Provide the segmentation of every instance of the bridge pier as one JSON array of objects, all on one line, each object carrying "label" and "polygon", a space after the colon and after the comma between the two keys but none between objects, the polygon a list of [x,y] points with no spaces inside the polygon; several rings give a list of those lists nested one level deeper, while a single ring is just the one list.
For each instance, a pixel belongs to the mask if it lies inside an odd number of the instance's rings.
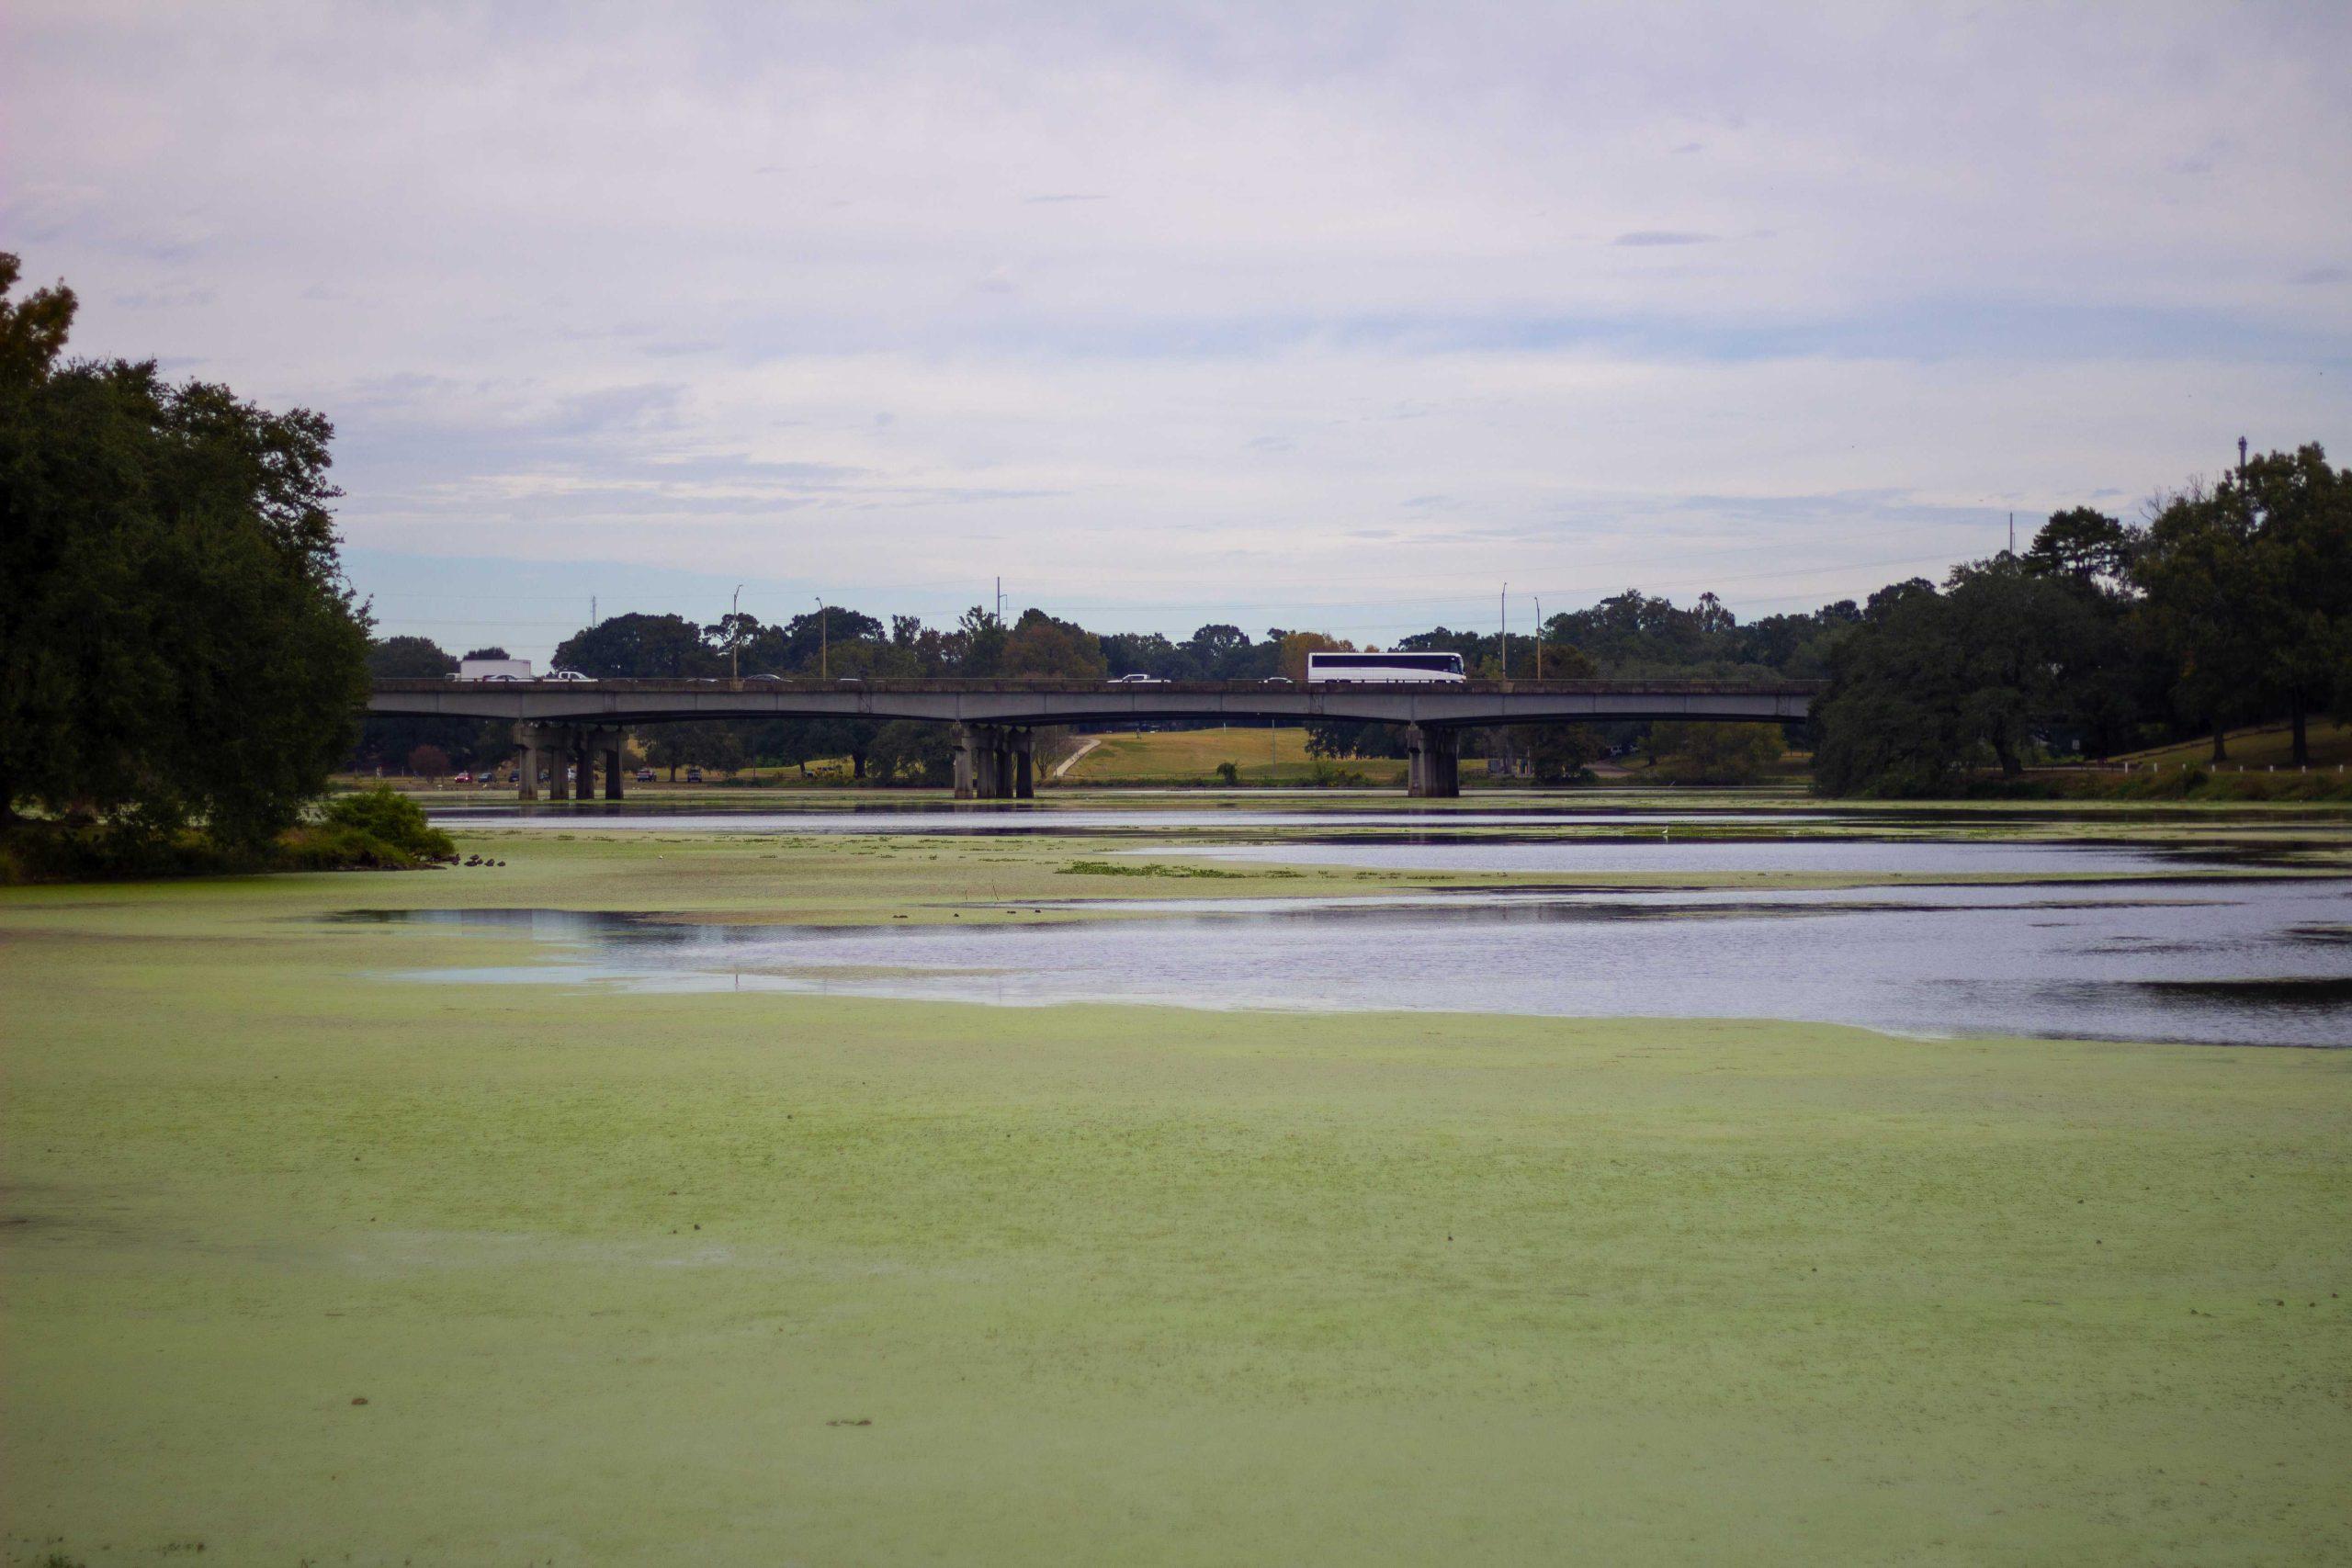
[{"label": "bridge pier", "polygon": [[955,795],[959,800],[997,798],[997,734],[994,727],[959,722],[955,728],[956,752],[955,768]]},{"label": "bridge pier", "polygon": [[526,802],[536,801],[538,796],[537,777],[540,751],[537,726],[518,723],[514,728],[514,738],[521,753],[517,768],[517,799]]},{"label": "bridge pier", "polygon": [[1459,730],[1415,724],[1405,727],[1408,756],[1408,792],[1410,798],[1454,798],[1460,795],[1459,769]]},{"label": "bridge pier", "polygon": [[555,724],[522,723],[515,726],[514,738],[521,753],[516,780],[518,800],[534,801],[541,798],[537,773],[544,765],[548,774],[545,796],[549,801],[593,800],[597,796],[597,772],[603,770],[603,796],[611,801],[624,798],[623,749],[625,731]]},{"label": "bridge pier", "polygon": [[993,800],[1034,797],[1034,732],[1028,728],[983,724],[959,723],[956,726],[955,798]]}]

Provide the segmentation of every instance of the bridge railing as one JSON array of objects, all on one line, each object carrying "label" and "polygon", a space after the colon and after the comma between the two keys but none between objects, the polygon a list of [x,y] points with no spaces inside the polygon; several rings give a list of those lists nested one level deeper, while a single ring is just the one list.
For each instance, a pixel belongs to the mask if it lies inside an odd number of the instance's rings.
[{"label": "bridge railing", "polygon": [[637,694],[811,694],[863,691],[896,694],[1096,694],[1118,691],[1174,695],[1261,694],[1284,689],[1316,691],[1401,691],[1476,694],[1572,695],[1818,695],[1827,682],[1814,681],[1746,682],[1600,678],[1421,682],[1290,682],[1279,680],[1119,682],[1107,680],[1021,677],[843,677],[831,680],[707,677],[699,678],[621,678],[582,681],[467,681],[451,678],[385,678],[371,682],[379,694],[474,693],[551,694],[605,692]]}]

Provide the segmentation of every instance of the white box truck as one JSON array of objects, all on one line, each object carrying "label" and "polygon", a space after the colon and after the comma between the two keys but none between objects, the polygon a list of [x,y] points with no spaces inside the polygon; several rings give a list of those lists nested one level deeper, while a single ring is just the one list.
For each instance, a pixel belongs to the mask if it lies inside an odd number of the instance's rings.
[{"label": "white box truck", "polygon": [[467,659],[462,660],[457,678],[461,681],[529,681],[534,678],[530,660],[526,659]]}]

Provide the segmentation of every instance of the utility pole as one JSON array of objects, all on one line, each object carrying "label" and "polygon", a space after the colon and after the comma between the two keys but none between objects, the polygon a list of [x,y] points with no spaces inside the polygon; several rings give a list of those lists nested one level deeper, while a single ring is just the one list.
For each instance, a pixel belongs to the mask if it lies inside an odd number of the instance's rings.
[{"label": "utility pole", "polygon": [[2247,438],[2242,434],[2238,439],[2238,478],[2242,488],[2244,484],[2247,458],[2248,446]]},{"label": "utility pole", "polygon": [[730,611],[728,626],[730,656],[730,680],[740,682],[740,648],[741,637],[740,615],[740,594],[742,584],[739,583],[735,588],[730,603]]},{"label": "utility pole", "polygon": [[1498,641],[1500,662],[1500,674],[1502,679],[1509,680],[1508,660],[1508,582],[1504,581],[1499,599],[1499,626]]},{"label": "utility pole", "polygon": [[1003,597],[1002,581],[1001,575],[994,579],[994,612],[996,620],[1001,625],[1003,619],[1004,601]]},{"label": "utility pole", "polygon": [[598,611],[598,601],[596,596],[592,594],[592,611],[590,620],[590,624],[592,627],[599,623]]},{"label": "utility pole", "polygon": [[815,600],[819,604],[820,615],[820,679],[829,679],[829,611],[820,595],[815,595]]},{"label": "utility pole", "polygon": [[2014,511],[2007,513],[2007,554],[2013,557],[2016,553],[2015,539]]},{"label": "utility pole", "polygon": [[1542,615],[1540,595],[1533,599],[1534,615],[1536,626],[1534,636],[1534,678],[1539,681],[1543,678],[1542,662],[1544,619]]}]

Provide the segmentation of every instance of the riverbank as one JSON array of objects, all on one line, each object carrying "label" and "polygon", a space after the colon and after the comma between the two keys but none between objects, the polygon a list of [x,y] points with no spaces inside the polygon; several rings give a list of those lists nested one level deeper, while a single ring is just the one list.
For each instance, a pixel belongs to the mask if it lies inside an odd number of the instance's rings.
[{"label": "riverbank", "polygon": [[223,844],[198,825],[155,832],[111,823],[24,819],[0,824],[0,886],[49,883],[116,882],[303,872],[421,870],[456,857],[453,842],[429,825],[419,805],[391,789],[382,787],[334,795],[314,818],[253,844]]},{"label": "riverbank", "polygon": [[[426,967],[529,962],[528,943],[469,931],[320,920],[350,906],[787,912],[810,920],[1017,917],[921,906],[1064,893],[1102,843],[904,843],[754,835],[598,837],[582,829],[459,833],[508,864],[400,878],[292,877],[10,892],[0,902],[0,1153],[9,1285],[0,1386],[6,1561],[135,1562],[202,1540],[209,1560],[417,1562],[1420,1561],[1447,1557],[1985,1562],[2328,1560],[2352,1549],[2335,1494],[2346,1453],[2352,1058],[2342,1053],[1893,1037],[1793,1023],[1232,1013],[1085,1006],[1020,1010],[840,998],[441,987],[392,977]],[[1375,889],[1415,878],[1268,868],[1218,889],[1288,896],[1330,874]]]}]

